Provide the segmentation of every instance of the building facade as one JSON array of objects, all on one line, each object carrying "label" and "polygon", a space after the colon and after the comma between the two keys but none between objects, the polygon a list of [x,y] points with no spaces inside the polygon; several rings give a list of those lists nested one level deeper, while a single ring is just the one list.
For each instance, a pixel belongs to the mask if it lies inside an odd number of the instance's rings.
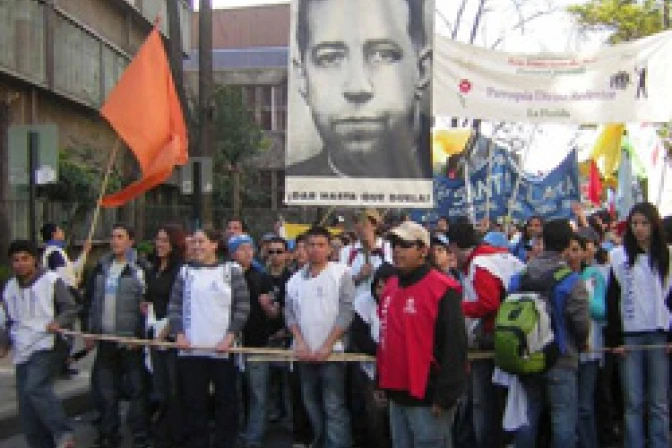
[{"label": "building facade", "polygon": [[[264,190],[269,200],[264,205],[274,212],[281,212],[283,208],[284,184],[285,136],[287,125],[287,105],[290,19],[290,6],[285,4],[213,10],[213,78],[216,85],[240,87],[250,113],[265,134],[270,144],[268,149],[260,156],[250,162],[259,172],[259,188]],[[184,65],[185,75],[185,84],[191,95],[198,96],[198,12],[194,12],[192,22],[191,51]]]},{"label": "building facade", "polygon": [[[0,112],[1,177],[0,196],[5,205],[0,220],[0,229],[13,237],[26,237],[25,191],[10,184],[8,155],[11,150],[7,136],[11,125],[55,124],[58,129],[58,149],[75,156],[91,166],[104,167],[117,136],[99,115],[98,110],[152,27],[154,21],[158,16],[161,29],[165,36],[169,35],[166,7],[166,0],[0,0]],[[188,1],[177,0],[182,30],[182,45],[185,52],[191,48],[190,37],[191,10]],[[133,160],[127,151],[121,151],[117,164],[130,179],[135,169]],[[120,212],[133,220],[133,205]],[[39,218],[54,219],[54,214],[40,211]],[[141,228],[143,222],[135,222]]]}]

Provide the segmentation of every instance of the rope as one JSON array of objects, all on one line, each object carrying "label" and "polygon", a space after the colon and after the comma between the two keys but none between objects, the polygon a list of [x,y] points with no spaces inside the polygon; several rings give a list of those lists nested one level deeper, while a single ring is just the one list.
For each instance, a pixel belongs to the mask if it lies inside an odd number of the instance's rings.
[{"label": "rope", "polygon": [[[162,348],[185,349],[174,342],[108,335],[94,334],[62,329],[58,331],[62,335],[82,337],[86,339],[117,343],[132,346],[140,346]],[[226,353],[253,355],[247,359],[251,362],[300,362],[293,350],[288,349],[247,347],[230,347]],[[339,352],[340,353],[332,353],[326,362],[374,362],[377,357],[364,354]],[[672,350],[672,344],[653,344],[638,346],[624,346],[620,347],[626,352],[657,350],[664,349]],[[494,351],[469,351],[467,360],[474,361],[494,358]],[[206,351],[215,352],[217,348],[210,346],[191,346],[186,350],[195,351]],[[617,352],[617,348],[590,349],[581,353],[602,353]]]}]

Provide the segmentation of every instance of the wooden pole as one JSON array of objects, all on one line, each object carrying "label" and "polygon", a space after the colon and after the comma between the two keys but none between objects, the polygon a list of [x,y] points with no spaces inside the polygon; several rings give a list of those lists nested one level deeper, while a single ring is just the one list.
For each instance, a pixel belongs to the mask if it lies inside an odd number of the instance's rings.
[{"label": "wooden pole", "polygon": [[[102,201],[107,189],[116,157],[118,151],[121,143],[119,138],[117,138],[113,146],[103,179],[96,206],[93,214],[91,223],[87,237],[85,241],[85,245],[90,245],[94,235],[100,213]],[[86,259],[88,255],[86,251],[82,255],[82,260],[80,264],[82,267],[77,274],[76,284],[78,285],[81,281],[81,276],[83,271],[83,267],[86,263]]]},{"label": "wooden pole", "polygon": [[327,222],[327,221],[331,215],[335,210],[335,207],[330,207],[325,215],[324,215],[319,223],[320,226],[325,226]]}]

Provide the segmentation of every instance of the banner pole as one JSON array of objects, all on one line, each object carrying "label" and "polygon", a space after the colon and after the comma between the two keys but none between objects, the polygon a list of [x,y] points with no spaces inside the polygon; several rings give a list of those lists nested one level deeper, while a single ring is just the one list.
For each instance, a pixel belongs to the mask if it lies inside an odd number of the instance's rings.
[{"label": "banner pole", "polygon": [[327,221],[331,215],[335,210],[335,206],[334,208],[333,206],[329,208],[327,212],[324,216],[319,223],[319,226],[325,226]]},{"label": "banner pole", "polygon": [[535,125],[529,138],[523,154],[523,158],[521,164],[518,168],[519,173],[515,183],[511,198],[508,204],[507,211],[507,221],[511,221],[513,210],[513,205],[516,200],[524,172],[524,169],[534,137],[538,128],[538,125]]},{"label": "banner pole", "polygon": [[[90,245],[94,235],[100,213],[102,201],[106,191],[119,147],[120,147],[120,139],[117,137],[113,146],[104,176],[96,205],[87,237],[85,241],[85,246]],[[76,284],[79,285],[88,254],[87,254],[86,250],[82,255],[80,266],[83,268],[78,271],[76,280]]]},{"label": "banner pole", "polygon": [[492,151],[494,144],[494,140],[491,138],[488,144],[488,152],[487,156],[488,166],[488,174],[486,184],[486,201],[485,216],[486,222],[490,223],[490,212],[491,200],[492,174],[493,164],[492,155]]}]

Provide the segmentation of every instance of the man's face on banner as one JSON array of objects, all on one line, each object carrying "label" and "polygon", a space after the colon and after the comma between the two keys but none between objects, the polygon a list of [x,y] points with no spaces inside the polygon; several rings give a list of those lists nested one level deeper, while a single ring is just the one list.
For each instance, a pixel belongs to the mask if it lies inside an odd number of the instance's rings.
[{"label": "man's face on banner", "polygon": [[311,108],[313,119],[326,147],[330,148],[332,158],[342,156],[365,160],[367,156],[402,144],[409,144],[415,140],[414,119],[417,93],[424,83],[420,47],[412,41],[409,31],[410,11],[407,0],[308,0],[306,17],[307,39],[305,50],[302,56],[302,94]]}]

